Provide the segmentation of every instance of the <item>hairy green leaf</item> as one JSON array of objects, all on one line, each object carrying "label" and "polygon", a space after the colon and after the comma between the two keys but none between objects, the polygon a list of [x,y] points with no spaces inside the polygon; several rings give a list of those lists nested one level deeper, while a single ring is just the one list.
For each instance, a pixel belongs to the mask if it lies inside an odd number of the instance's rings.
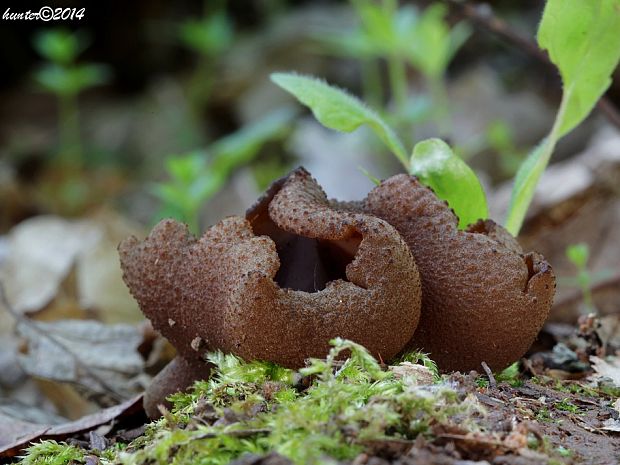
[{"label": "hairy green leaf", "polygon": [[418,177],[422,183],[432,188],[439,198],[446,200],[459,218],[459,228],[463,228],[479,219],[488,217],[488,209],[485,194],[481,184],[473,171],[461,158],[456,155],[446,143],[439,139],[429,139],[416,144],[411,157],[411,167],[410,172]]},{"label": "hairy green leaf", "polygon": [[352,132],[364,124],[368,124],[379,137],[405,166],[409,165],[403,144],[395,133],[383,120],[379,115],[370,109],[361,101],[342,90],[332,86],[321,80],[311,77],[290,73],[275,73],[271,75],[272,81],[294,96],[303,104],[309,107],[318,121],[328,128],[344,132]]},{"label": "hairy green leaf", "polygon": [[576,126],[589,114],[596,102],[611,83],[611,75],[620,58],[620,0],[592,0],[585,2],[573,0],[548,0],[538,32],[538,42],[541,48],[548,50],[551,61],[558,66],[563,82],[563,97],[555,122],[549,134],[530,154],[521,166],[515,178],[509,210],[505,226],[514,235],[518,234],[540,178],[551,158],[557,141]]},{"label": "hairy green leaf", "polygon": [[559,68],[564,87],[565,108],[560,122],[559,137],[563,136],[580,123],[590,112],[595,104],[611,83],[611,74],[616,67],[620,58],[620,0],[548,0],[538,32],[538,42],[540,47],[548,51],[551,61]]}]

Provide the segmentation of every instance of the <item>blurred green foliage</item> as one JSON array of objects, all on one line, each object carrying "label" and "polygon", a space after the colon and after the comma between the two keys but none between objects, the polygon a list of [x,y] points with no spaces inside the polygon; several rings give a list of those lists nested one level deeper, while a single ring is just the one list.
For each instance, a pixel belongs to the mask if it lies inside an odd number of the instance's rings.
[{"label": "blurred green foliage", "polygon": [[602,0],[594,2],[578,2],[568,8],[564,0],[547,0],[537,35],[539,48],[548,52],[550,60],[559,69],[563,85],[562,99],[552,128],[547,136],[533,149],[516,174],[508,213],[505,224],[507,230],[514,235],[518,234],[534,194],[538,182],[550,160],[556,145],[559,140],[571,131],[587,117],[599,99],[611,84],[611,77],[620,59],[620,0]]},{"label": "blurred green foliage", "polygon": [[257,122],[243,127],[236,132],[219,139],[203,150],[197,150],[178,156],[168,157],[165,162],[168,180],[152,186],[152,192],[162,201],[163,205],[158,217],[168,216],[186,222],[194,234],[200,234],[200,211],[204,203],[222,189],[235,169],[247,164],[258,155],[262,146],[269,141],[283,138],[288,132],[291,121],[295,114],[291,109],[283,108],[271,113]]},{"label": "blurred green foliage", "polygon": [[182,45],[196,54],[196,65],[189,81],[187,91],[188,101],[195,117],[198,117],[207,105],[213,89],[215,71],[220,60],[233,43],[235,36],[234,26],[225,9],[225,1],[206,1],[204,5],[204,17],[189,19],[179,25],[177,32],[178,39]]},{"label": "blurred green foliage", "polygon": [[370,109],[359,99],[318,79],[293,73],[274,73],[271,77],[272,81],[294,96],[303,104],[309,107],[318,121],[328,128],[344,132],[351,132],[363,125],[368,125],[403,165],[407,172],[416,175],[422,183],[432,188],[439,197],[448,202],[450,206],[460,218],[459,227],[463,229],[469,224],[488,216],[488,211],[486,197],[481,184],[473,170],[444,142],[438,139],[430,139],[419,142],[414,146],[411,157],[407,157],[406,149],[398,135],[379,114]]},{"label": "blurred green foliage", "polygon": [[185,46],[206,57],[212,58],[217,57],[223,53],[231,45],[234,36],[234,32],[232,24],[225,11],[221,10],[200,19],[192,19],[188,20],[181,25],[179,29],[179,38]]},{"label": "blurred green foliage", "polygon": [[80,133],[77,99],[78,94],[92,87],[106,83],[110,77],[110,72],[108,67],[104,65],[88,63],[84,64],[77,63],[78,56],[88,47],[88,40],[83,32],[72,33],[63,29],[41,31],[34,37],[33,44],[38,53],[47,61],[34,74],[35,80],[45,90],[55,95],[58,99],[60,139],[58,154],[59,162],[68,167],[79,168],[84,161]]},{"label": "blurred green foliage", "polygon": [[568,246],[566,250],[566,256],[575,267],[577,271],[577,275],[574,282],[580,289],[583,297],[584,313],[596,313],[596,309],[593,302],[591,288],[593,281],[593,277],[588,268],[589,248],[586,243],[576,243]]},{"label": "blurred green foliage", "polygon": [[524,159],[526,155],[526,151],[521,149],[516,146],[514,135],[512,129],[503,121],[497,120],[489,125],[485,134],[487,146],[496,153],[499,158],[499,166],[503,175],[511,177],[515,175]]},{"label": "blurred green foliage", "polygon": [[[470,35],[470,27],[462,22],[451,28],[445,18],[447,9],[441,4],[432,4],[421,12],[412,5],[399,6],[397,0],[386,0],[379,2],[371,0],[351,0],[352,5],[359,20],[359,26],[349,31],[322,34],[320,40],[330,53],[359,60],[362,67],[365,100],[377,108],[383,108],[384,93],[380,75],[379,60],[387,61],[390,93],[396,110],[392,112],[392,121],[398,125],[410,125],[433,116],[440,131],[449,132],[449,111],[445,88],[444,78],[450,61]],[[425,79],[429,95],[410,96],[407,74],[408,65],[418,71]]]}]

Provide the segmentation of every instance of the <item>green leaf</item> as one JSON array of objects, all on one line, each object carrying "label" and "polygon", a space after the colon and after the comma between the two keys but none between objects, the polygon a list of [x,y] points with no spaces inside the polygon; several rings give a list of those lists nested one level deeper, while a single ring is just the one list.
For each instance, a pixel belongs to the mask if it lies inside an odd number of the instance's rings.
[{"label": "green leaf", "polygon": [[234,36],[233,26],[225,11],[220,11],[200,20],[188,20],[181,25],[179,32],[179,37],[183,44],[197,52],[209,56],[216,56],[222,53],[229,47],[233,40]]},{"label": "green leaf", "polygon": [[436,79],[444,75],[450,60],[471,34],[471,28],[467,25],[461,22],[451,30],[445,19],[447,10],[445,6],[440,4],[433,4],[425,9],[412,31],[409,47],[409,55],[413,65],[429,78]]},{"label": "green leaf", "polygon": [[585,243],[578,243],[569,245],[566,250],[566,255],[569,260],[579,269],[585,269],[588,261],[589,255],[589,246]]},{"label": "green leaf", "polygon": [[377,186],[381,184],[381,180],[372,174],[362,166],[358,166],[358,170],[362,172],[367,178]]},{"label": "green leaf", "polygon": [[104,65],[92,64],[66,67],[55,64],[46,64],[36,71],[35,76],[36,81],[45,89],[58,95],[75,95],[84,89],[105,83],[109,78],[110,74],[109,69]]},{"label": "green leaf", "polygon": [[559,68],[563,83],[563,94],[562,101],[551,132],[530,154],[521,166],[515,178],[509,210],[505,226],[514,235],[518,234],[535,191],[537,183],[550,160],[557,141],[585,119],[597,101],[611,83],[610,77],[620,58],[620,0],[548,0],[538,32],[538,42],[541,48],[548,50],[551,61]]},{"label": "green leaf", "polygon": [[290,73],[275,73],[271,75],[272,81],[293,95],[303,104],[309,107],[319,122],[328,128],[344,132],[352,132],[364,124],[369,125],[378,136],[408,169],[409,164],[403,144],[391,128],[382,120],[378,114],[371,110],[361,101],[342,90],[332,86],[321,80],[311,77]]},{"label": "green leaf", "polygon": [[505,228],[514,236],[518,235],[520,229],[532,199],[534,195],[536,186],[541,176],[547,165],[551,153],[553,149],[552,142],[549,138],[546,138],[536,147],[532,151],[521,165],[515,177],[508,214],[505,224]]},{"label": "green leaf", "polygon": [[81,32],[72,33],[63,29],[51,30],[42,31],[36,34],[33,41],[34,46],[39,54],[51,62],[64,65],[67,65],[75,61],[78,55],[85,49],[88,44],[87,38]]},{"label": "green leaf", "polygon": [[211,170],[227,173],[236,167],[252,160],[258,153],[260,149],[266,142],[280,138],[288,133],[290,124],[296,113],[290,108],[285,107],[274,111],[255,122],[244,127],[232,134],[224,137],[215,142],[209,149],[212,156]]},{"label": "green leaf", "polygon": [[488,209],[484,190],[476,175],[462,159],[456,155],[446,143],[439,139],[429,139],[415,144],[411,160],[411,166],[410,173],[418,177],[422,183],[432,188],[438,197],[446,201],[459,218],[459,228],[464,229],[467,225],[488,217]]},{"label": "green leaf", "polygon": [[595,104],[611,83],[611,74],[616,67],[620,58],[620,0],[548,0],[538,32],[538,42],[540,47],[547,50],[551,61],[559,68],[564,87],[565,108],[560,122],[559,137],[565,135],[587,117]]}]

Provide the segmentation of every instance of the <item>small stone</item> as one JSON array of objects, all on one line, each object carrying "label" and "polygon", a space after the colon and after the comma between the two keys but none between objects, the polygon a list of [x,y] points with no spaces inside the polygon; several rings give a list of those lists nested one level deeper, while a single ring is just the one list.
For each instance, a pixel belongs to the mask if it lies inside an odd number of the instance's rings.
[{"label": "small stone", "polygon": [[191,348],[195,351],[199,351],[202,345],[202,338],[198,336],[192,340],[190,344]]}]

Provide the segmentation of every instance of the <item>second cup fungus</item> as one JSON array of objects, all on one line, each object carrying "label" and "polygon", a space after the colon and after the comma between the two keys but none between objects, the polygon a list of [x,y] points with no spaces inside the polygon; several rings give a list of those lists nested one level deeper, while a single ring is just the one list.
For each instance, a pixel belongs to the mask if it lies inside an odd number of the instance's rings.
[{"label": "second cup fungus", "polygon": [[442,370],[479,370],[481,362],[485,362],[494,370],[501,370],[525,354],[547,318],[555,292],[555,277],[550,265],[537,253],[524,253],[514,237],[503,228],[490,220],[479,221],[464,231],[457,230],[458,219],[446,204],[413,176],[397,175],[385,181],[369,193],[364,205],[364,210],[385,220],[397,228],[410,247],[420,271],[423,291],[422,314],[417,330],[407,347],[421,349],[429,353]]}]

